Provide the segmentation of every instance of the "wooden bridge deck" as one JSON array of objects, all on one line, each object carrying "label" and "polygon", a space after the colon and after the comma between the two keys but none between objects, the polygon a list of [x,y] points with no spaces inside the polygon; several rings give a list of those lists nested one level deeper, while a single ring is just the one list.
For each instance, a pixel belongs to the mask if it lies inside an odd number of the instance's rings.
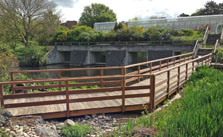
[{"label": "wooden bridge deck", "polygon": [[[9,111],[15,116],[36,114],[41,115],[45,118],[67,117],[71,116],[75,116],[87,114],[91,114],[111,112],[116,112],[136,110],[143,110],[144,108],[143,104],[147,105],[147,108],[151,109],[167,98],[172,94],[178,90],[187,80],[197,66],[202,65],[198,62],[209,64],[211,55],[209,55],[201,60],[194,60],[194,61],[190,58],[186,61],[175,64],[173,63],[169,65],[162,68],[157,69],[150,72],[138,73],[134,76],[129,74],[130,79],[136,77],[133,81],[137,81],[137,82],[128,86],[124,86],[126,82],[120,86],[116,86],[114,90],[105,87],[101,88],[104,91],[100,92],[95,89],[96,92],[79,93],[75,93],[75,91],[71,91],[75,94],[71,94],[68,91],[64,92],[60,95],[39,95],[35,97],[35,93],[33,93],[33,96],[28,95],[22,96],[21,94],[15,95],[3,95],[4,100],[0,102],[2,102],[8,111]],[[152,83],[150,75],[155,75],[154,79],[155,83]],[[142,78],[149,76],[146,80]],[[35,102],[40,102],[40,104],[35,104]],[[151,93],[151,88],[154,93]],[[150,102],[151,98],[153,103]],[[128,80],[127,76],[125,80]],[[154,97],[150,97],[154,94]],[[154,105],[151,107],[152,103]],[[138,78],[140,75],[140,79]],[[154,84],[154,86],[150,85]]]}]

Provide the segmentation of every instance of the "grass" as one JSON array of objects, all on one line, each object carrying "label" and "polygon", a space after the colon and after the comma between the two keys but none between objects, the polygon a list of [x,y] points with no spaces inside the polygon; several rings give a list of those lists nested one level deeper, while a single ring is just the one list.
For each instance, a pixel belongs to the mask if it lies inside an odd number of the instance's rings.
[{"label": "grass", "polygon": [[91,125],[81,124],[77,124],[73,126],[64,126],[61,131],[62,135],[65,137],[86,137],[86,135],[91,133],[92,131],[91,127],[89,126]]},{"label": "grass", "polygon": [[[197,72],[193,74],[187,84],[184,88],[184,93],[182,98],[175,101],[170,105],[160,111],[150,114],[146,113],[140,117],[132,124],[126,123],[125,126],[130,125],[133,130],[136,127],[146,128],[150,128],[154,129],[159,132],[156,136],[179,137],[219,137],[223,135],[223,91],[222,87],[223,83],[223,73],[215,69],[206,67],[201,67]],[[129,135],[128,130],[127,128],[125,133],[121,130],[116,131],[112,136],[117,134],[121,134],[121,136],[125,137]],[[132,130],[132,134],[135,132]]]}]

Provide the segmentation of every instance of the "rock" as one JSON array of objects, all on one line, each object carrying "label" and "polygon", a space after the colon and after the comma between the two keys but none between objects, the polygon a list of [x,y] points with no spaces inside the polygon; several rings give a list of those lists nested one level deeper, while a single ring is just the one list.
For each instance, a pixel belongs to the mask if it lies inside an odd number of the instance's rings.
[{"label": "rock", "polygon": [[26,133],[23,133],[23,135],[24,137],[28,137],[30,136]]},{"label": "rock", "polygon": [[57,129],[61,129],[66,125],[63,123],[60,123],[56,124]]},{"label": "rock", "polygon": [[4,109],[2,109],[0,114],[7,118],[10,118],[12,116],[11,112],[8,111]]},{"label": "rock", "polygon": [[105,132],[111,132],[113,130],[111,129],[106,129]]},{"label": "rock", "polygon": [[75,122],[73,120],[69,119],[68,119],[63,123],[66,125],[74,126],[75,124]]},{"label": "rock", "polygon": [[42,128],[37,128],[36,127],[35,132],[38,136],[45,137],[59,137],[59,135],[56,130],[54,130],[48,127],[40,127]]},{"label": "rock", "polygon": [[87,115],[86,114],[85,119],[89,120],[87,119],[91,119],[91,117]]},{"label": "rock", "polygon": [[4,126],[6,124],[6,120],[8,120],[2,115],[0,115],[0,127]]}]

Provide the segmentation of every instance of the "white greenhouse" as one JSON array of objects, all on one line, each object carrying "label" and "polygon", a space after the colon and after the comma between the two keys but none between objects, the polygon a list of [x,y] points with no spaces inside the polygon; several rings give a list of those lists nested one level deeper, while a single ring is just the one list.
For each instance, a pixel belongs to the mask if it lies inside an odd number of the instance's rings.
[{"label": "white greenhouse", "polygon": [[[197,30],[203,27],[210,26],[211,30],[214,33],[220,33],[223,27],[223,14],[219,14],[221,15],[213,15],[199,16],[181,17],[176,18],[172,19],[150,19],[146,20],[132,21],[126,22],[126,23],[128,27],[137,26],[141,27],[145,29],[146,29],[152,26],[161,26],[165,28],[170,28],[178,30],[183,29],[193,29]],[[94,29],[98,31],[103,31],[107,32],[112,30],[114,28],[115,24],[115,22],[102,22],[100,23],[95,23],[94,25]]]}]

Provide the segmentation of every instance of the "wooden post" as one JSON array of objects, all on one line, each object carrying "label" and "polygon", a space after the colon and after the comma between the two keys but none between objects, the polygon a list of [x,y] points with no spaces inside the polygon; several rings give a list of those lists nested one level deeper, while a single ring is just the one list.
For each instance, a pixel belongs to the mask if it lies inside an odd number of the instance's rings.
[{"label": "wooden post", "polygon": [[4,108],[4,97],[3,94],[4,96],[3,91],[3,86],[4,85],[0,84],[0,90],[1,102],[1,107]]},{"label": "wooden post", "polygon": [[[59,71],[58,74],[58,78],[61,79],[61,71]],[[59,89],[61,92],[61,84],[62,84],[60,80],[59,82]]]},{"label": "wooden post", "polygon": [[179,58],[179,65],[181,62],[181,55]]},{"label": "wooden post", "polygon": [[152,112],[155,108],[155,75],[150,75],[150,109]]},{"label": "wooden post", "polygon": [[152,61],[150,64],[150,74],[152,74]]},{"label": "wooden post", "polygon": [[167,68],[169,68],[169,58],[167,61]]},{"label": "wooden post", "polygon": [[125,78],[126,73],[126,69],[124,66],[122,69],[122,77],[123,75],[122,80],[122,112],[125,112],[125,94],[126,80],[126,76]]},{"label": "wooden post", "polygon": [[185,80],[187,80],[188,76],[188,64],[186,64],[186,73]]},{"label": "wooden post", "polygon": [[172,66],[176,66],[175,65],[176,61],[175,63],[176,59],[175,57],[174,60],[174,65]]},{"label": "wooden post", "polygon": [[102,69],[100,69],[100,76],[101,76],[100,80],[101,88],[104,88],[104,81],[102,77],[104,76],[104,70]]},{"label": "wooden post", "polygon": [[161,70],[161,66],[162,62],[160,59],[159,64],[159,70]]},{"label": "wooden post", "polygon": [[194,69],[194,60],[192,63],[192,74],[195,70]]},{"label": "wooden post", "polygon": [[170,84],[169,86],[170,82],[170,71],[171,70],[167,71],[167,99],[169,96],[169,88]]},{"label": "wooden post", "polygon": [[66,112],[67,118],[70,117],[70,113],[69,102],[69,92],[68,81],[65,81],[66,87]]},{"label": "wooden post", "polygon": [[[14,73],[12,72],[10,72],[11,81],[14,81]],[[12,94],[15,94],[15,87],[14,89],[15,85],[13,84],[11,85],[12,89]]]},{"label": "wooden post", "polygon": [[[138,76],[140,73],[140,64],[138,67]],[[138,84],[140,81],[140,77],[138,77]]]},{"label": "wooden post", "polygon": [[177,85],[178,93],[180,90],[180,86],[179,88],[180,82],[180,65],[178,68],[178,78]]}]

